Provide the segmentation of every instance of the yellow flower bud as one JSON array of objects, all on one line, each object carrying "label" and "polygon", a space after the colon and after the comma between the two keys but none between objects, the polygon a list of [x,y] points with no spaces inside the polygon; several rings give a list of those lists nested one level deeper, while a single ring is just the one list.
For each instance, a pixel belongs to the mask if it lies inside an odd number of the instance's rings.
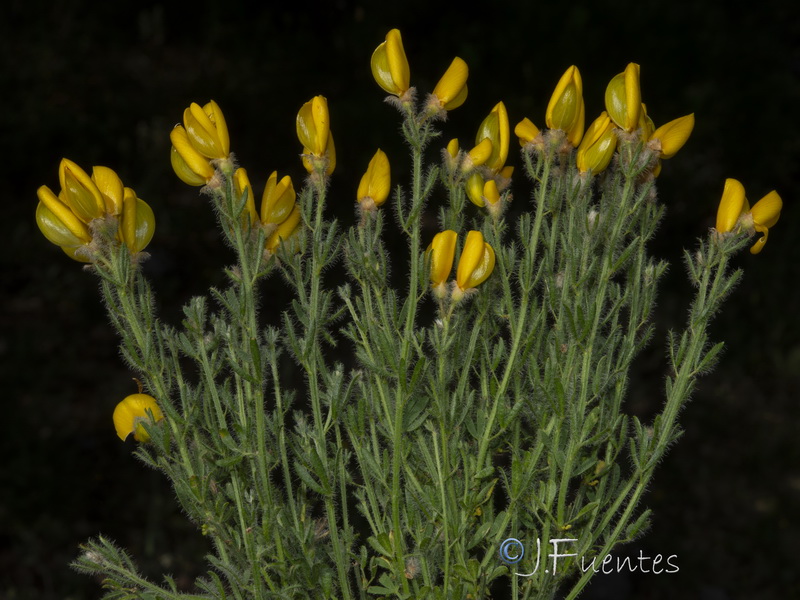
[{"label": "yellow flower bud", "polygon": [[121,240],[128,248],[132,254],[136,254],[145,249],[153,237],[155,229],[155,218],[151,207],[145,202],[137,197],[133,189],[125,187],[124,193],[123,207],[119,229]]},{"label": "yellow flower bud", "polygon": [[105,208],[105,212],[112,215],[118,215],[122,212],[123,202],[124,187],[122,182],[118,175],[110,168],[102,166],[94,166],[91,178],[96,185],[104,200]]},{"label": "yellow flower bud", "polygon": [[565,132],[569,141],[573,146],[577,146],[582,138],[585,124],[585,108],[582,93],[582,80],[577,66],[570,66],[560,79],[546,109],[546,123],[549,129],[559,129]]},{"label": "yellow flower bud", "polygon": [[540,130],[535,126],[531,120],[526,117],[516,125],[514,131],[515,135],[519,138],[519,142],[521,146],[531,142],[539,136]]},{"label": "yellow flower bud", "polygon": [[617,138],[614,125],[605,110],[588,128],[577,150],[576,160],[579,171],[584,173],[590,170],[595,174],[599,173],[606,169],[612,158],[616,148]]},{"label": "yellow flower bud", "polygon": [[782,200],[776,191],[773,190],[758,201],[750,210],[749,215],[752,219],[753,226],[756,231],[763,234],[750,249],[751,254],[759,254],[768,240],[768,230],[776,224],[779,218],[782,207]]},{"label": "yellow flower bud", "polygon": [[456,159],[458,156],[460,148],[458,139],[454,138],[447,144],[446,150],[449,155],[452,159]]},{"label": "yellow flower bud", "polygon": [[660,158],[664,159],[668,159],[672,157],[681,149],[688,139],[693,129],[695,121],[693,113],[669,122],[655,130],[649,137],[650,140],[658,140],[660,144]]},{"label": "yellow flower bud", "polygon": [[718,233],[726,233],[732,231],[745,210],[745,191],[743,185],[736,179],[728,178],[725,182],[723,194],[718,209],[715,228]]},{"label": "yellow flower bud", "polygon": [[181,181],[191,186],[204,186],[214,175],[215,171],[208,159],[198,152],[191,143],[185,129],[180,125],[176,125],[170,133],[170,138],[172,145],[170,157],[172,166],[174,171]]},{"label": "yellow flower bud", "polygon": [[276,170],[269,177],[262,196],[261,211],[261,222],[266,225],[271,224],[277,225],[284,222],[290,215],[295,207],[296,199],[296,193],[290,176],[286,175],[278,182]]},{"label": "yellow flower bud", "polygon": [[503,102],[499,102],[484,120],[479,127],[476,137],[476,144],[480,144],[484,139],[488,139],[492,142],[491,153],[485,164],[488,168],[496,173],[502,169],[508,156],[508,152],[510,135],[510,130],[507,112]]},{"label": "yellow flower bud", "polygon": [[463,59],[456,57],[444,74],[435,87],[432,95],[435,97],[440,109],[448,110],[452,110],[462,105],[466,100],[468,93],[467,87],[468,67],[466,63]]},{"label": "yellow flower bud", "polygon": [[640,76],[640,66],[635,63],[629,63],[624,72],[617,75],[611,80],[606,89],[605,98],[606,109],[612,121],[619,127],[631,133],[638,127],[641,107]]},{"label": "yellow flower bud", "polygon": [[398,29],[392,29],[386,36],[385,41],[376,48],[371,58],[371,70],[378,85],[388,93],[398,96],[402,95],[410,88],[410,69],[403,47],[401,35]]},{"label": "yellow flower bud", "polygon": [[299,227],[301,222],[301,215],[300,206],[296,204],[293,209],[286,219],[281,222],[266,241],[266,247],[269,252],[275,253],[279,245],[284,241],[289,239]]},{"label": "yellow flower bud", "polygon": [[226,159],[230,153],[230,143],[227,126],[222,111],[215,101],[212,100],[201,108],[197,103],[192,103],[184,112],[184,125],[189,141],[196,151],[208,159]]},{"label": "yellow flower bud", "polygon": [[357,201],[360,203],[371,203],[375,206],[380,206],[386,201],[389,196],[390,190],[390,166],[387,155],[379,148],[369,163],[366,173],[363,175],[357,190]]},{"label": "yellow flower bud", "polygon": [[65,158],[61,161],[59,168],[59,175],[62,191],[62,201],[68,206],[72,213],[85,223],[104,216],[106,212],[106,205],[102,195],[94,181],[75,163]]},{"label": "yellow flower bud", "polygon": [[117,404],[113,413],[113,420],[117,435],[123,442],[132,432],[137,442],[147,442],[150,438],[142,423],[146,422],[150,424],[161,421],[164,417],[154,398],[148,394],[137,393],[128,396]]},{"label": "yellow flower bud", "polygon": [[500,200],[500,194],[495,180],[491,179],[485,182],[483,192],[483,199],[490,207],[496,205]]},{"label": "yellow flower bud", "polygon": [[484,241],[482,233],[474,230],[469,232],[459,260],[456,283],[462,293],[477,286],[487,279],[494,269],[495,261],[495,254],[492,247]]},{"label": "yellow flower bud", "polygon": [[436,234],[433,239],[427,250],[430,257],[430,279],[433,287],[443,289],[443,285],[447,280],[452,270],[454,260],[457,238],[457,232],[450,230],[446,230]]}]

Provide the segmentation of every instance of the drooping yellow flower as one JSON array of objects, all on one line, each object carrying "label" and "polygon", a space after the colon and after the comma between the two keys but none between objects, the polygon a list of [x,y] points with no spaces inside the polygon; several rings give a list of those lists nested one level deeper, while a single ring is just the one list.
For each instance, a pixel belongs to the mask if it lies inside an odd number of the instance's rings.
[{"label": "drooping yellow flower", "polygon": [[410,86],[410,73],[409,64],[403,47],[401,35],[398,29],[392,29],[387,34],[384,42],[377,47],[371,58],[371,68],[373,76],[380,87],[390,94],[401,96],[407,92]]},{"label": "drooping yellow flower", "polygon": [[526,117],[515,126],[514,133],[519,139],[520,146],[524,146],[531,142],[539,136],[540,131],[531,120]]},{"label": "drooping yellow flower", "polygon": [[330,131],[330,124],[328,106],[326,98],[320,95],[305,103],[298,113],[296,120],[296,127],[298,138],[303,146],[303,163],[309,173],[313,173],[326,165],[325,173],[330,175],[335,167],[335,150],[332,135]]},{"label": "drooping yellow flower", "polygon": [[491,274],[495,265],[495,254],[492,246],[485,242],[481,232],[473,230],[468,233],[457,268],[456,288],[452,297],[456,302],[463,296],[464,292],[476,287],[485,281]]},{"label": "drooping yellow flower", "polygon": [[725,182],[723,194],[718,209],[715,228],[717,232],[722,233],[731,232],[737,224],[741,215],[745,212],[745,191],[743,185],[736,179],[728,178]]},{"label": "drooping yellow flower", "polygon": [[188,139],[195,150],[208,159],[227,159],[230,153],[230,143],[228,131],[224,116],[216,101],[212,100],[202,107],[196,103],[192,103],[184,112],[184,125]]},{"label": "drooping yellow flower", "polygon": [[279,245],[290,238],[299,228],[301,221],[301,213],[300,206],[295,204],[291,212],[286,219],[283,220],[269,237],[266,242],[266,247],[269,252],[275,253]]},{"label": "drooping yellow flower", "polygon": [[581,174],[590,171],[595,175],[606,169],[611,160],[616,149],[617,138],[614,125],[605,110],[588,128],[577,150],[576,157],[577,166]]},{"label": "drooping yellow flower", "polygon": [[688,139],[692,132],[695,123],[694,114],[692,113],[669,122],[661,126],[652,133],[649,137],[650,141],[657,141],[660,148],[660,159],[670,159],[681,149]]},{"label": "drooping yellow flower", "polygon": [[286,175],[279,180],[276,170],[269,177],[262,196],[261,211],[260,210],[261,222],[265,225],[278,225],[287,220],[295,208],[296,200],[296,193],[290,176]]},{"label": "drooping yellow flower", "polygon": [[629,63],[624,72],[617,75],[610,81],[606,89],[605,98],[606,109],[611,120],[619,127],[628,132],[636,130],[639,126],[641,105],[640,76],[640,66],[635,63]]},{"label": "drooping yellow flower", "polygon": [[759,200],[743,218],[743,222],[747,225],[751,223],[755,231],[763,234],[750,249],[751,254],[759,254],[768,240],[768,230],[776,224],[779,219],[782,208],[782,200],[776,191],[773,190]]},{"label": "drooping yellow flower", "polygon": [[450,230],[446,230],[436,234],[428,248],[427,252],[430,257],[430,278],[434,293],[440,299],[446,295],[446,289],[445,284],[451,273],[454,260],[457,238],[457,232]]},{"label": "drooping yellow flower", "polygon": [[123,442],[132,432],[136,441],[141,442],[148,442],[150,438],[142,423],[152,424],[161,421],[164,417],[154,397],[146,394],[138,393],[128,396],[117,404],[113,413],[113,420],[117,435]]},{"label": "drooping yellow flower", "polygon": [[446,71],[435,87],[432,96],[435,107],[441,110],[449,111],[459,107],[465,102],[468,94],[467,82],[469,70],[465,61],[459,57],[456,57]]},{"label": "drooping yellow flower", "polygon": [[121,240],[128,248],[132,254],[136,254],[144,250],[150,242],[154,234],[155,228],[155,218],[152,208],[144,201],[138,198],[133,189],[125,187],[124,191],[123,210],[120,218],[119,233]]},{"label": "drooping yellow flower", "polygon": [[379,148],[369,163],[367,170],[363,176],[358,187],[357,194],[357,201],[366,210],[381,206],[388,199],[390,191],[390,166],[387,155]]},{"label": "drooping yellow flower", "polygon": [[549,129],[558,129],[565,132],[570,143],[575,147],[579,144],[583,135],[585,123],[585,107],[582,92],[582,80],[578,68],[573,65],[567,69],[559,81],[546,109],[546,123]]}]

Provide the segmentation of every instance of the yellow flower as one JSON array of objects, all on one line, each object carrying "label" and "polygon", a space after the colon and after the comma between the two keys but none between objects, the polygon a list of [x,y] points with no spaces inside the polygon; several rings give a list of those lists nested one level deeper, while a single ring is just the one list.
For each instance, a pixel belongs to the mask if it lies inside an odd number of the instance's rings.
[{"label": "yellow flower", "polygon": [[36,212],[36,219],[39,229],[50,242],[61,247],[71,247],[76,248],[91,242],[92,236],[86,224],[78,218],[66,204],[60,199],[46,186],[41,186],[37,191],[39,202]]},{"label": "yellow flower", "polygon": [[756,254],[760,253],[767,241],[769,228],[773,227],[778,221],[782,207],[782,200],[776,191],[773,190],[759,200],[743,218],[743,222],[746,226],[751,224],[755,231],[763,234],[750,249],[751,254]]},{"label": "yellow flower", "polygon": [[197,103],[192,103],[184,112],[184,126],[190,143],[195,150],[208,159],[227,159],[230,153],[230,142],[226,123],[222,111],[215,101],[212,100],[201,108]]},{"label": "yellow flower", "polygon": [[427,252],[430,257],[430,278],[435,295],[442,299],[446,293],[445,283],[450,275],[453,265],[457,239],[457,232],[450,230],[446,230],[436,234],[428,248]]},{"label": "yellow flower", "polygon": [[474,147],[467,153],[461,166],[463,172],[468,172],[487,163],[492,156],[493,150],[493,144],[490,138],[484,138]]},{"label": "yellow flower", "polygon": [[243,196],[247,194],[246,202],[243,211],[243,215],[246,215],[251,225],[255,224],[258,219],[258,215],[255,206],[254,194],[252,188],[247,172],[244,168],[237,168],[234,173],[233,179],[236,198],[239,202]]},{"label": "yellow flower", "polygon": [[493,271],[495,263],[495,254],[493,248],[485,242],[481,232],[472,230],[468,234],[458,265],[456,282],[457,286],[454,292],[453,298],[456,302],[463,296],[464,292],[476,287],[486,280]]},{"label": "yellow flower", "polygon": [[695,122],[693,113],[668,122],[657,129],[648,137],[650,141],[658,140],[658,148],[661,159],[668,159],[673,157],[684,145],[692,132]]},{"label": "yellow flower", "polygon": [[373,76],[380,87],[390,94],[400,96],[407,92],[410,86],[410,69],[403,47],[401,35],[398,29],[392,29],[386,36],[385,41],[376,48],[371,58],[371,68]]},{"label": "yellow flower", "polygon": [[261,210],[260,214],[261,218],[261,222],[265,225],[278,225],[286,221],[292,213],[295,208],[296,200],[296,193],[290,176],[286,175],[278,181],[276,170],[269,177],[262,196]]},{"label": "yellow flower", "polygon": [[467,82],[469,69],[466,63],[463,59],[456,57],[437,84],[432,94],[436,108],[448,111],[459,107],[464,103],[468,95]]},{"label": "yellow flower", "polygon": [[170,139],[172,143],[170,156],[172,168],[181,181],[191,186],[204,186],[214,176],[215,170],[211,165],[209,160],[197,151],[191,143],[185,129],[180,125],[176,125],[170,133]]},{"label": "yellow flower", "polygon": [[303,163],[309,174],[319,170],[325,165],[325,172],[328,176],[334,171],[336,158],[333,137],[330,130],[329,112],[326,98],[322,96],[316,96],[301,107],[296,119],[296,127],[298,138],[303,146]]},{"label": "yellow flower", "polygon": [[605,98],[606,109],[612,121],[619,127],[628,132],[632,132],[638,128],[640,123],[641,98],[640,83],[640,66],[635,63],[629,63],[624,72],[617,75],[610,81],[606,89]]},{"label": "yellow flower", "polygon": [[148,442],[150,438],[142,423],[152,424],[163,419],[163,415],[154,398],[148,394],[136,393],[128,396],[116,405],[113,415],[113,420],[117,435],[123,442],[132,432],[137,442]]},{"label": "yellow flower", "polygon": [[726,178],[723,194],[718,209],[716,223],[716,231],[720,233],[727,233],[733,230],[744,211],[745,201],[745,191],[743,185],[736,179]]},{"label": "yellow flower", "polygon": [[715,229],[719,233],[729,233],[738,227],[742,227],[763,234],[750,249],[751,254],[759,254],[768,240],[768,230],[776,224],[779,219],[782,208],[782,200],[777,192],[773,190],[762,198],[750,209],[749,204],[745,196],[745,190],[741,183],[734,179],[727,179],[718,210]]},{"label": "yellow flower", "polygon": [[93,167],[91,179],[96,185],[104,201],[105,207],[105,213],[113,215],[118,215],[123,211],[124,188],[122,181],[119,177],[112,169],[102,166]]},{"label": "yellow flower", "polygon": [[381,206],[388,198],[390,191],[390,166],[387,155],[379,148],[369,163],[366,173],[363,175],[357,190],[357,199],[358,203],[365,207],[373,207]]},{"label": "yellow flower", "polygon": [[585,108],[582,93],[582,80],[577,66],[570,66],[560,79],[546,109],[546,123],[549,129],[559,129],[565,132],[570,143],[575,147],[579,144],[583,135],[585,123]]},{"label": "yellow flower", "polygon": [[119,233],[121,240],[128,248],[132,254],[136,254],[145,249],[153,237],[155,229],[155,218],[151,207],[144,201],[138,198],[133,189],[125,187],[124,192],[123,208],[119,228]]},{"label": "yellow flower", "polygon": [[519,139],[520,146],[525,146],[526,144],[531,142],[539,136],[540,130],[535,126],[531,120],[526,117],[515,126],[514,133]]},{"label": "yellow flower", "polygon": [[479,127],[476,137],[476,144],[480,144],[484,139],[488,139],[492,142],[491,154],[484,164],[493,172],[497,173],[501,171],[504,165],[508,155],[510,132],[508,117],[504,102],[500,102],[495,105],[490,113],[483,121]]},{"label": "yellow flower", "polygon": [[595,175],[606,169],[612,158],[616,148],[617,138],[614,125],[605,110],[588,128],[577,150],[576,160],[579,171],[583,173],[591,170]]}]

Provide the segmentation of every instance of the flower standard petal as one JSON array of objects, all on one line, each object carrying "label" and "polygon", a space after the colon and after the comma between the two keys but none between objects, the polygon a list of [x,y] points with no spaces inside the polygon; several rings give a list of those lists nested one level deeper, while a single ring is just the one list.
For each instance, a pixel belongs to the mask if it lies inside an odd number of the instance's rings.
[{"label": "flower standard petal", "polygon": [[463,290],[470,288],[468,284],[473,273],[484,260],[485,244],[483,236],[481,232],[473,230],[468,233],[459,261],[457,271],[457,286]]},{"label": "flower standard petal", "polygon": [[247,196],[243,213],[247,215],[250,225],[254,224],[258,219],[258,215],[255,208],[255,201],[252,186],[246,171],[244,168],[237,168],[233,175],[235,189],[239,202],[246,192]]},{"label": "flower standard petal", "polygon": [[59,177],[62,189],[64,202],[78,218],[87,224],[94,219],[102,217],[106,211],[106,204],[99,190],[88,174],[75,163],[65,158],[61,162],[59,168]]},{"label": "flower standard petal", "polygon": [[119,215],[122,210],[124,185],[119,177],[112,169],[102,166],[94,166],[91,177],[103,197],[107,214]]},{"label": "flower standard petal", "polygon": [[357,192],[357,201],[360,203],[369,199],[373,202],[375,206],[381,206],[388,198],[390,191],[390,166],[387,155],[379,148],[369,163],[366,173],[362,177]]},{"label": "flower standard petal", "polygon": [[390,94],[400,96],[408,90],[410,85],[410,70],[402,42],[402,38],[398,29],[392,29],[387,34],[384,42],[377,47],[371,58],[371,68],[373,76],[380,87]]},{"label": "flower standard petal", "polygon": [[469,71],[467,63],[459,57],[456,57],[446,71],[435,87],[433,93],[439,102],[439,106],[446,110],[452,110],[462,105],[467,97],[467,82]]},{"label": "flower standard petal", "polygon": [[138,198],[133,189],[125,187],[124,192],[122,218],[120,229],[122,240],[132,254],[136,254],[144,250],[150,242],[154,234],[155,228],[155,218],[151,207],[144,201]]},{"label": "flower standard petal", "polygon": [[457,238],[457,233],[452,230],[446,230],[436,234],[433,239],[427,250],[430,256],[430,279],[433,287],[437,287],[446,282],[452,270],[454,260]]},{"label": "flower standard petal", "polygon": [[261,210],[261,220],[264,225],[271,224],[278,225],[288,218],[295,206],[296,200],[296,195],[291,178],[287,174],[278,182],[276,170],[270,176],[265,187],[262,197]]},{"label": "flower standard petal", "polygon": [[[583,125],[579,123],[583,112],[582,83],[580,73],[577,67],[573,65],[567,69],[560,79],[546,109],[546,124],[551,129],[560,129],[566,132],[573,132],[572,138],[581,137]],[[576,133],[580,125],[580,135]]]},{"label": "flower standard petal", "polygon": [[607,87],[605,97],[606,109],[611,119],[619,127],[629,132],[634,131],[639,125],[639,121],[641,106],[640,75],[640,66],[635,63],[629,63],[624,72],[617,75],[610,81]]},{"label": "flower standard petal", "polygon": [[[48,240],[59,245],[66,245],[54,240],[58,236],[63,235],[65,229],[82,243],[89,243],[92,238],[87,226],[46,186],[42,186],[36,191],[41,204],[47,208],[47,212],[42,212],[42,220],[36,219],[42,232]],[[52,233],[53,239],[48,235],[48,231]],[[46,230],[41,227],[47,223]]]},{"label": "flower standard petal", "polygon": [[215,171],[208,159],[197,151],[191,143],[183,126],[177,124],[170,133],[170,138],[172,145],[170,158],[173,169],[177,175],[183,182],[193,186],[203,186],[214,176]]},{"label": "flower standard petal", "polygon": [[526,117],[516,125],[514,131],[515,135],[519,138],[519,142],[522,147],[531,142],[539,136],[540,131],[531,120]]},{"label": "flower standard petal", "polygon": [[715,228],[718,233],[726,233],[733,230],[743,212],[745,200],[745,191],[743,185],[736,179],[730,178],[726,179],[722,197],[718,209]]},{"label": "flower standard petal", "polygon": [[202,155],[209,159],[226,159],[230,153],[227,126],[221,111],[215,102],[211,101],[202,108],[196,103],[192,103],[184,112],[184,124],[188,138],[192,146]]}]

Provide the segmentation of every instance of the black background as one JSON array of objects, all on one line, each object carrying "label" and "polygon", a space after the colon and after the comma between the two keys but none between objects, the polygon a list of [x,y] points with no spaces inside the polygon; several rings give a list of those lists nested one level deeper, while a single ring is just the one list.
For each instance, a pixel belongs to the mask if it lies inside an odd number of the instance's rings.
[{"label": "black background", "polygon": [[[714,324],[714,337],[729,342],[718,369],[704,379],[681,419],[687,433],[662,464],[645,502],[656,511],[652,530],[626,552],[677,556],[680,573],[597,578],[587,598],[641,598],[765,599],[800,597],[797,545],[800,502],[798,288],[798,163],[800,159],[800,18],[789,2],[664,3],[630,2],[506,2],[469,10],[461,4],[412,1],[382,5],[346,0],[321,4],[198,0],[193,3],[60,1],[10,1],[0,21],[0,131],[2,141],[0,371],[3,394],[0,445],[0,598],[94,598],[102,593],[97,582],[69,570],[81,542],[102,532],[130,550],[150,578],[170,571],[186,586],[202,570],[207,541],[184,520],[164,479],[131,457],[132,443],[120,444],[110,422],[114,404],[135,390],[98,297],[96,281],[39,234],[33,218],[39,184],[57,188],[57,162],[65,155],[88,169],[97,163],[110,166],[154,208],[158,226],[145,270],[157,289],[161,316],[176,323],[182,303],[222,280],[220,268],[231,261],[230,251],[219,242],[207,201],[177,179],[170,170],[168,133],[190,101],[217,100],[227,117],[234,151],[259,191],[273,168],[303,180],[293,120],[300,105],[318,93],[328,97],[338,156],[330,210],[346,222],[353,218],[354,192],[369,159],[379,145],[389,154],[395,174],[403,174],[406,154],[396,133],[399,122],[370,75],[369,56],[391,27],[401,28],[415,86],[428,92],[456,54],[470,65],[469,99],[446,123],[444,141],[457,136],[468,146],[479,123],[497,101],[505,101],[513,125],[526,115],[541,127],[547,100],[561,73],[573,63],[582,71],[588,121],[600,112],[606,82],[630,61],[641,63],[643,98],[656,125],[694,111],[698,125],[686,147],[665,165],[659,180],[660,197],[669,209],[652,252],[672,261],[657,313],[659,331],[651,349],[637,361],[628,410],[646,419],[659,407],[663,393],[665,331],[683,325],[690,295],[680,255],[712,226],[725,177],[741,179],[752,203],[773,188],[782,195],[786,207],[762,254],[737,258],[746,276]],[[515,181],[516,206],[523,206],[529,187],[521,176]],[[265,300],[267,320],[276,313]],[[519,164],[513,143],[510,164]]]}]

